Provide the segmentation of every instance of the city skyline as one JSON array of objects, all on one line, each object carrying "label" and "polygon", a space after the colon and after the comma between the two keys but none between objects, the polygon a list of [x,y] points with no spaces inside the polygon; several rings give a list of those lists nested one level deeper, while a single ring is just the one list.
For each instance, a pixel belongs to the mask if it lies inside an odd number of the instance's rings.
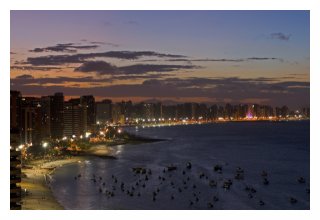
[{"label": "city skyline", "polygon": [[11,89],[20,91],[27,96],[44,96],[60,91],[70,98],[91,93],[98,101],[107,98],[115,101],[130,100],[137,102],[149,100],[208,103],[255,103],[275,106],[285,104],[294,109],[310,105],[309,42],[309,11],[303,11],[99,11],[11,11]]},{"label": "city skyline", "polygon": [[199,103],[187,103],[172,105],[165,105],[160,102],[156,103],[139,103],[135,104],[130,101],[125,101],[114,103],[110,100],[96,101],[94,96],[88,95],[66,100],[63,93],[59,92],[49,96],[36,97],[24,96],[18,91],[10,90],[10,130],[12,134],[16,133],[16,138],[12,137],[11,141],[13,145],[18,143],[33,144],[39,144],[48,138],[53,139],[59,139],[69,137],[82,137],[89,133],[94,135],[99,134],[99,129],[109,126],[133,126],[153,124],[174,125],[181,124],[208,123],[240,121],[283,121],[309,120],[310,116],[310,108],[303,108],[298,110],[289,109],[286,105],[274,107],[266,105],[251,104],[245,104],[233,105],[228,103],[224,105],[213,105],[209,106]]}]

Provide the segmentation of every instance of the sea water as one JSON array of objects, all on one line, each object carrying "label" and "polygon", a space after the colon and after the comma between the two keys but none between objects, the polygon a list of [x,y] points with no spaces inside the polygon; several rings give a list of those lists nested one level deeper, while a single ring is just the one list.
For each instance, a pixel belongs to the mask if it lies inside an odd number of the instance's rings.
[{"label": "sea water", "polygon": [[[310,209],[310,121],[295,121],[293,122],[236,122],[190,125],[155,127],[131,127],[126,129],[130,132],[145,137],[166,139],[162,141],[152,143],[119,145],[113,147],[116,153],[117,160],[95,157],[89,157],[85,162],[67,165],[57,169],[53,177],[51,187],[55,198],[67,209],[194,209]],[[135,167],[142,167],[151,170],[152,174],[135,174],[131,169]],[[243,179],[234,179],[238,169],[243,170]],[[223,187],[224,183],[229,179],[233,182],[229,189]],[[222,167],[221,173],[213,170],[216,164]],[[172,165],[178,169],[169,172],[166,167]],[[185,167],[189,161],[192,165],[191,170]],[[218,186],[210,186],[210,181],[214,181]],[[301,176],[305,182],[297,181]],[[263,170],[268,175],[262,176]],[[79,173],[81,177],[75,178]],[[268,184],[263,180],[267,178]]]}]

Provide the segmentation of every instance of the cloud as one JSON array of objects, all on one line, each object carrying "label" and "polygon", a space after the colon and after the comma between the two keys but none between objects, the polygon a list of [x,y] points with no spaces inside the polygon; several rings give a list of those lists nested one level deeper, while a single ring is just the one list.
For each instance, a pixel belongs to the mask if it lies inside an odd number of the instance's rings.
[{"label": "cloud", "polygon": [[[183,78],[150,79],[145,80],[141,83],[127,84],[120,84],[107,86],[103,85],[91,86],[86,88],[57,85],[48,86],[47,84],[42,84],[41,78],[38,85],[18,84],[13,84],[12,88],[21,91],[26,94],[51,94],[58,91],[63,91],[65,95],[91,94],[98,96],[118,97],[144,97],[147,99],[155,97],[160,98],[174,98],[178,97],[183,98],[203,98],[215,100],[228,100],[232,103],[239,103],[243,100],[260,100],[267,103],[264,104],[297,106],[298,104],[303,105],[308,105],[310,101],[310,82],[288,81],[280,82],[273,78],[257,78],[247,79],[234,77],[230,78],[200,78],[195,77],[191,78]],[[62,80],[77,83],[77,79],[73,78],[60,78],[58,79],[51,79],[51,82],[56,82],[53,80]],[[78,79],[78,81],[82,80],[91,81],[98,80],[91,77],[82,79]],[[24,79],[34,83],[35,79]],[[11,79],[15,81],[20,79]]]},{"label": "cloud", "polygon": [[22,74],[24,75],[20,75],[15,78],[16,79],[33,79],[33,76],[28,74]]},{"label": "cloud", "polygon": [[11,69],[24,70],[37,70],[42,71],[57,70],[62,69],[59,67],[49,67],[35,66],[19,65],[14,65],[10,67]]},{"label": "cloud", "polygon": [[76,83],[89,83],[87,84],[96,83],[100,83],[99,85],[104,82],[112,82],[112,79],[108,78],[95,78],[88,76],[90,77],[47,77],[35,78],[31,75],[25,74],[24,75],[20,75],[14,78],[10,79],[10,83],[17,86],[29,85],[32,84],[32,85],[36,84],[40,85],[53,84],[61,84],[73,82]]},{"label": "cloud", "polygon": [[154,64],[135,64],[137,65],[133,65],[121,67],[118,68],[124,73],[127,74],[144,74],[150,72],[169,72],[181,69],[193,69],[200,68],[199,66],[189,65],[172,65]]},{"label": "cloud", "polygon": [[289,41],[290,37],[291,39],[291,34],[286,34],[279,32],[277,33],[271,33],[270,35],[271,39],[275,39],[285,41]]},{"label": "cloud", "polygon": [[73,43],[60,43],[62,44],[57,44],[54,46],[50,46],[42,48],[34,48],[33,50],[29,50],[29,52],[33,52],[37,53],[42,52],[77,52],[77,50],[84,50],[91,49],[95,49],[99,47],[98,45],[76,45]]},{"label": "cloud", "polygon": [[166,77],[171,76],[170,74],[158,73],[154,73],[152,74],[136,75],[126,75],[112,76],[111,79],[114,80],[133,80],[140,79],[144,80],[149,79],[160,79]]},{"label": "cloud", "polygon": [[[259,61],[268,60],[277,60],[282,61],[282,59],[273,57],[250,57],[248,58],[244,58],[232,59],[228,58],[212,59],[184,59],[186,58],[178,59],[167,59],[164,61],[175,62],[243,62],[253,60]],[[147,59],[146,61],[148,61]]]},{"label": "cloud", "polygon": [[118,44],[107,42],[93,41],[89,43],[93,44],[108,45],[113,47],[117,47],[121,46]]},{"label": "cloud", "polygon": [[251,58],[247,58],[247,60],[279,60],[279,58],[269,57],[249,57]]},{"label": "cloud", "polygon": [[108,63],[104,61],[89,61],[82,64],[82,65],[74,69],[76,70],[73,71],[84,72],[95,72],[99,74],[109,74],[111,75],[119,73],[119,71],[118,67],[115,66]]},{"label": "cloud", "polygon": [[84,63],[80,66],[76,68],[75,67],[75,71],[84,72],[95,72],[101,75],[105,75],[107,74],[111,75],[122,74],[137,75],[144,74],[152,72],[169,72],[181,69],[192,69],[199,68],[198,66],[188,65],[175,65],[153,64],[138,64],[126,66],[118,67],[104,61],[89,61]]},{"label": "cloud", "polygon": [[69,55],[54,55],[34,57],[28,57],[27,59],[27,63],[35,66],[42,65],[60,65],[74,63],[82,63],[88,60],[89,59],[105,57],[106,58],[113,58],[131,60],[140,59],[138,58],[146,56],[151,57],[149,56],[157,57],[178,58],[185,57],[187,56],[170,54],[159,53],[151,51],[107,51],[109,52],[95,53],[85,53]]}]

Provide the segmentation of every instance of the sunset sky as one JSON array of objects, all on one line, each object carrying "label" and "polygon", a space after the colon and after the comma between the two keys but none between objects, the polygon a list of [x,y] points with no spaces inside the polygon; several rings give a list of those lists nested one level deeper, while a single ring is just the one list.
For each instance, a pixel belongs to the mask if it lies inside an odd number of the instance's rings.
[{"label": "sunset sky", "polygon": [[181,102],[232,103],[255,103],[275,105],[287,105],[291,107],[309,106],[310,86],[310,46],[309,11],[303,11],[11,11],[11,89],[21,91],[24,96],[37,96],[50,95],[56,92],[63,92],[67,98],[75,96],[92,94],[99,100],[110,97],[113,101],[126,100],[139,101],[146,100],[155,100]]}]

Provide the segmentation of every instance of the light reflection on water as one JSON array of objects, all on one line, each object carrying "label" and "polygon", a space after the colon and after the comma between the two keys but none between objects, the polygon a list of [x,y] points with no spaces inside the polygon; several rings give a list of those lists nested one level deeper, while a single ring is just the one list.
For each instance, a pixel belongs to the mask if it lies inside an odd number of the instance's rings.
[{"label": "light reflection on water", "polygon": [[[309,185],[310,156],[309,145],[309,122],[271,123],[231,123],[207,125],[178,126],[155,128],[131,128],[131,132],[149,137],[168,138],[168,141],[135,145],[119,145],[113,147],[118,159],[114,160],[92,157],[85,162],[68,165],[56,170],[52,185],[53,191],[57,199],[68,209],[209,209],[208,203],[214,204],[213,209],[306,209],[310,208],[309,195],[305,192]],[[152,170],[152,175],[148,175],[148,181],[143,180],[145,176],[136,176],[132,172],[132,167],[145,167]],[[245,180],[234,180],[235,169],[239,166],[245,170]],[[222,189],[223,181],[228,178],[233,179],[233,184],[229,190]],[[261,170],[267,170],[270,184],[264,186],[261,174]],[[250,198],[244,189],[248,185],[255,188],[257,192]],[[170,164],[176,165],[179,170],[163,173],[163,169]],[[224,167],[222,174],[215,173],[212,168],[216,164],[220,164]],[[183,175],[182,173],[188,160],[192,162],[192,169]],[[299,184],[296,179],[301,175],[307,180],[307,184]],[[208,184],[209,180],[214,180],[218,182],[218,187],[211,188]],[[105,194],[106,189],[112,191],[112,187],[116,187],[112,198]],[[133,196],[127,195],[126,190],[132,187],[136,188]],[[208,180],[198,178],[200,173],[204,173],[208,176]],[[294,197],[299,201],[295,204],[290,204],[290,197]],[[123,181],[125,185],[125,192],[121,192],[120,185]],[[153,202],[153,192],[159,188],[156,198]],[[160,181],[158,176],[165,177],[166,181]],[[213,202],[213,196],[217,196],[219,201]],[[80,173],[81,177],[76,180],[73,178]],[[260,206],[260,200],[264,201],[265,205]],[[114,182],[113,176],[117,177],[117,183]],[[188,188],[184,189],[184,180]],[[141,187],[144,182],[146,184],[145,188]],[[182,187],[182,193],[177,189]],[[197,198],[192,194],[197,193]]]}]

